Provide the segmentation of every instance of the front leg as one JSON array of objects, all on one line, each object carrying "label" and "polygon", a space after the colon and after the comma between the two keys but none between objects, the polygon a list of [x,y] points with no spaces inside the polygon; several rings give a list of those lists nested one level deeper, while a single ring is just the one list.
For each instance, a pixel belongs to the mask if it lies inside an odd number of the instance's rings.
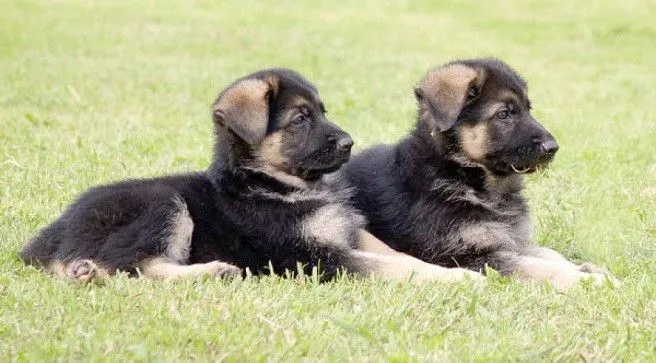
[{"label": "front leg", "polygon": [[601,286],[608,280],[613,286],[618,286],[619,282],[611,276],[603,273],[592,271],[587,264],[581,265],[577,265],[568,260],[556,252],[552,250],[542,248],[530,253],[523,253],[519,254],[511,253],[506,253],[501,256],[504,263],[511,265],[506,269],[511,271],[514,276],[526,281],[549,281],[557,291],[565,291],[571,287],[584,280],[590,280],[595,286]]},{"label": "front leg", "polygon": [[425,262],[419,259],[397,251],[391,248],[386,244],[365,230],[359,230],[358,235],[358,246],[357,250],[353,251],[352,255],[357,265],[356,269],[362,275],[374,275],[388,280],[420,282],[430,280],[435,280],[445,282],[454,282],[461,281],[467,278],[474,280],[483,280],[483,275],[477,272],[460,268],[447,268]]},{"label": "front leg", "polygon": [[531,251],[530,255],[532,255],[550,260],[559,261],[569,264],[573,268],[577,269],[580,271],[590,273],[596,273],[605,274],[611,276],[609,272],[605,269],[589,262],[587,262],[577,265],[572,262],[568,260],[561,254],[551,249],[544,247],[538,247]]},{"label": "front leg", "polygon": [[408,256],[405,254],[397,251],[393,249],[370,233],[363,229],[358,230],[358,235],[357,248],[359,251],[368,252],[385,255]]}]

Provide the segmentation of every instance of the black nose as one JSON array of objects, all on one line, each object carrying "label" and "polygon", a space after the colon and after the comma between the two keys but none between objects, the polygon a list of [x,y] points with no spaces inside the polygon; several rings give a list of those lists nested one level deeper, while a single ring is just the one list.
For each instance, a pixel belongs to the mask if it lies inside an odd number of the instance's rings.
[{"label": "black nose", "polygon": [[540,147],[543,152],[549,154],[554,154],[558,151],[559,147],[558,143],[553,139],[549,139],[540,143]]},{"label": "black nose", "polygon": [[343,136],[336,140],[336,144],[337,148],[343,151],[347,151],[350,150],[354,143],[351,137],[347,135],[348,136]]}]

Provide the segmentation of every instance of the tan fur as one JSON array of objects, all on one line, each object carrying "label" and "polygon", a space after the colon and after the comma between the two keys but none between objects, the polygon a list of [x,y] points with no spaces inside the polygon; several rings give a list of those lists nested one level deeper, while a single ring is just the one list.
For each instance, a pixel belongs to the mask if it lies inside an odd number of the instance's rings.
[{"label": "tan fur", "polygon": [[303,234],[306,238],[314,240],[319,244],[330,245],[347,249],[351,247],[350,242],[351,237],[350,232],[353,228],[364,224],[364,218],[355,213],[351,208],[342,204],[329,204],[318,209],[303,221],[301,225],[301,229]]},{"label": "tan fur", "polygon": [[66,264],[61,261],[57,260],[55,260],[45,269],[50,272],[59,277],[66,278],[68,277],[66,271]]},{"label": "tan fur", "polygon": [[[318,181],[308,181],[301,178],[297,176],[290,174],[283,170],[264,164],[265,165],[250,167],[249,169],[258,171],[267,174],[281,182],[300,189],[308,189],[312,187]],[[286,200],[287,198],[277,196],[276,199]]]},{"label": "tan fur", "polygon": [[257,150],[258,158],[262,163],[262,164],[271,166],[275,168],[282,169],[288,162],[288,160],[284,154],[282,148],[283,131],[278,131],[266,136],[262,141]]},{"label": "tan fur", "polygon": [[93,261],[85,259],[78,260],[74,260],[68,263],[56,260],[48,266],[48,270],[55,275],[61,278],[70,279],[78,282],[85,283],[101,278],[105,278],[112,275],[109,271],[99,266]]},{"label": "tan fur", "polygon": [[295,94],[289,102],[288,109],[282,115],[279,119],[279,123],[278,125],[281,129],[286,127],[290,122],[293,116],[298,113],[299,110],[305,107],[311,110],[312,106],[309,106],[319,101],[318,95],[315,95],[317,101],[311,101],[303,97],[296,95]]},{"label": "tan fur", "polygon": [[359,251],[368,252],[384,255],[403,255],[403,254],[393,249],[370,233],[364,230],[360,230],[358,233],[358,244],[357,248]]},{"label": "tan fur", "polygon": [[495,99],[500,101],[495,103],[489,104],[486,108],[487,113],[487,117],[491,117],[497,110],[503,107],[508,103],[512,103],[516,105],[522,105],[523,103],[522,99],[528,99],[528,95],[524,93],[523,97],[512,91],[505,88],[495,95]]},{"label": "tan fur", "polygon": [[[433,108],[437,109],[445,120],[455,120],[465,104],[468,89],[472,84],[482,84],[482,78],[478,71],[470,67],[460,64],[452,64],[445,66],[439,67],[429,71],[416,87],[422,91],[424,97],[431,102]],[[424,106],[420,112],[420,116],[426,121],[428,112]]]},{"label": "tan fur", "polygon": [[[156,279],[169,279],[189,277],[207,276],[226,277],[235,277],[241,275],[241,270],[237,267],[230,264],[218,261],[188,265],[184,265],[164,257],[150,259],[144,262],[139,269],[141,276]],[[60,261],[55,261],[49,266],[49,270],[54,274],[59,277],[85,283],[94,280],[111,276],[113,274],[98,265],[93,261],[89,260],[75,260],[66,264]],[[82,264],[85,272],[81,274],[76,274],[75,267]]]},{"label": "tan fur", "polygon": [[603,273],[593,272],[586,272],[585,269],[572,263],[564,258],[558,258],[556,251],[540,251],[540,254],[545,257],[539,257],[523,255],[515,257],[517,267],[514,273],[518,278],[528,281],[546,282],[550,282],[557,291],[565,291],[582,281],[586,280],[590,280],[592,284],[599,286],[607,281],[612,285],[617,286],[621,283],[611,276]]},{"label": "tan fur", "polygon": [[459,268],[447,268],[427,263],[421,260],[393,249],[367,231],[361,229],[358,234],[358,252],[355,254],[362,259],[367,267],[371,275],[377,276],[388,280],[421,282],[431,280],[446,282],[455,282],[464,280],[467,276],[474,280],[479,280],[484,279],[482,275],[476,272]]},{"label": "tan fur", "polygon": [[531,255],[545,259],[556,261],[559,261],[566,264],[571,268],[580,271],[590,273],[599,273],[608,275],[608,271],[600,267],[588,262],[582,263],[581,265],[577,265],[569,260],[565,257],[559,253],[551,249],[544,247],[538,247],[531,251]]},{"label": "tan fur", "polygon": [[266,96],[267,92],[277,89],[277,82],[273,79],[264,80],[258,79],[246,79],[239,82],[228,89],[224,93],[213,107],[213,112],[216,118],[223,122],[241,138],[249,144],[256,144],[265,136],[267,128],[269,111]]},{"label": "tan fur", "polygon": [[242,271],[238,268],[230,264],[218,261],[213,261],[206,263],[201,263],[188,265],[184,265],[162,258],[154,258],[143,263],[140,269],[141,276],[156,279],[171,279],[191,277],[209,276],[224,277],[233,277],[238,276]]},{"label": "tan fur", "polygon": [[460,229],[460,237],[462,240],[463,248],[474,248],[478,250],[503,248],[512,250],[515,246],[515,240],[513,235],[511,226],[505,223],[497,222],[478,222],[463,225]]},{"label": "tan fur", "polygon": [[489,138],[488,133],[488,125],[484,122],[480,122],[474,125],[464,125],[459,128],[460,136],[460,143],[462,149],[472,161],[482,161],[485,157],[488,150],[488,142]]},{"label": "tan fur", "polygon": [[461,281],[468,277],[473,280],[481,280],[485,278],[477,272],[459,268],[446,268],[439,266],[430,264],[416,258],[403,254],[394,255],[357,251],[353,253],[367,266],[368,274],[388,280],[404,282],[408,281],[418,283],[428,281],[437,281],[450,283]]},{"label": "tan fur", "polygon": [[[506,102],[496,102],[485,105],[483,109],[482,119],[485,120],[485,119],[489,120],[489,119],[493,118],[498,111],[506,106]],[[502,93],[505,94],[509,94],[506,92]],[[511,98],[516,99],[514,96]],[[518,100],[514,102],[518,103]]]},{"label": "tan fur", "polygon": [[185,263],[188,259],[191,245],[191,241],[194,225],[193,221],[190,216],[186,204],[182,201],[176,198],[177,210],[176,214],[172,218],[171,233],[167,240],[167,245],[165,254],[169,258],[180,263]]},{"label": "tan fur", "polygon": [[277,131],[265,137],[256,150],[257,163],[252,168],[269,175],[284,183],[303,189],[310,187],[310,183],[299,177],[292,175],[287,169],[288,159],[284,154],[282,149],[283,131]]}]

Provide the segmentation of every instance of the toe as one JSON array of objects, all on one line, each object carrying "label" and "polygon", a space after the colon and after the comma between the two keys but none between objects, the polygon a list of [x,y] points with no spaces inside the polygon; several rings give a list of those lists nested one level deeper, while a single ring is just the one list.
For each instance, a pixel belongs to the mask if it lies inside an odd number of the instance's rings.
[{"label": "toe", "polygon": [[604,273],[605,271],[604,269],[591,263],[587,262],[582,264],[579,267],[579,271],[587,273]]},{"label": "toe", "polygon": [[67,273],[68,277],[81,282],[88,282],[93,279],[96,274],[97,270],[97,266],[93,261],[89,260],[75,260],[68,264]]},{"label": "toe", "polygon": [[237,278],[242,276],[242,269],[239,268],[233,265],[226,263],[219,262],[218,267],[216,272],[216,276],[222,278]]}]

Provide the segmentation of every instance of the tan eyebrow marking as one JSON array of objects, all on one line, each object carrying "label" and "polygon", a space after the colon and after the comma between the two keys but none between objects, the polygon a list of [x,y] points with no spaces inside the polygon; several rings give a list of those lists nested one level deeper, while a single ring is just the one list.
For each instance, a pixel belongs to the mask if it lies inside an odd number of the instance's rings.
[{"label": "tan eyebrow marking", "polygon": [[484,119],[488,119],[494,116],[499,109],[503,107],[508,103],[505,102],[494,102],[487,105],[486,106],[484,110]]},{"label": "tan eyebrow marking", "polygon": [[290,103],[288,108],[283,111],[279,127],[282,128],[286,127],[290,122],[293,115],[299,111],[301,111],[304,109],[311,110],[310,103],[306,98],[300,96],[296,96]]}]

